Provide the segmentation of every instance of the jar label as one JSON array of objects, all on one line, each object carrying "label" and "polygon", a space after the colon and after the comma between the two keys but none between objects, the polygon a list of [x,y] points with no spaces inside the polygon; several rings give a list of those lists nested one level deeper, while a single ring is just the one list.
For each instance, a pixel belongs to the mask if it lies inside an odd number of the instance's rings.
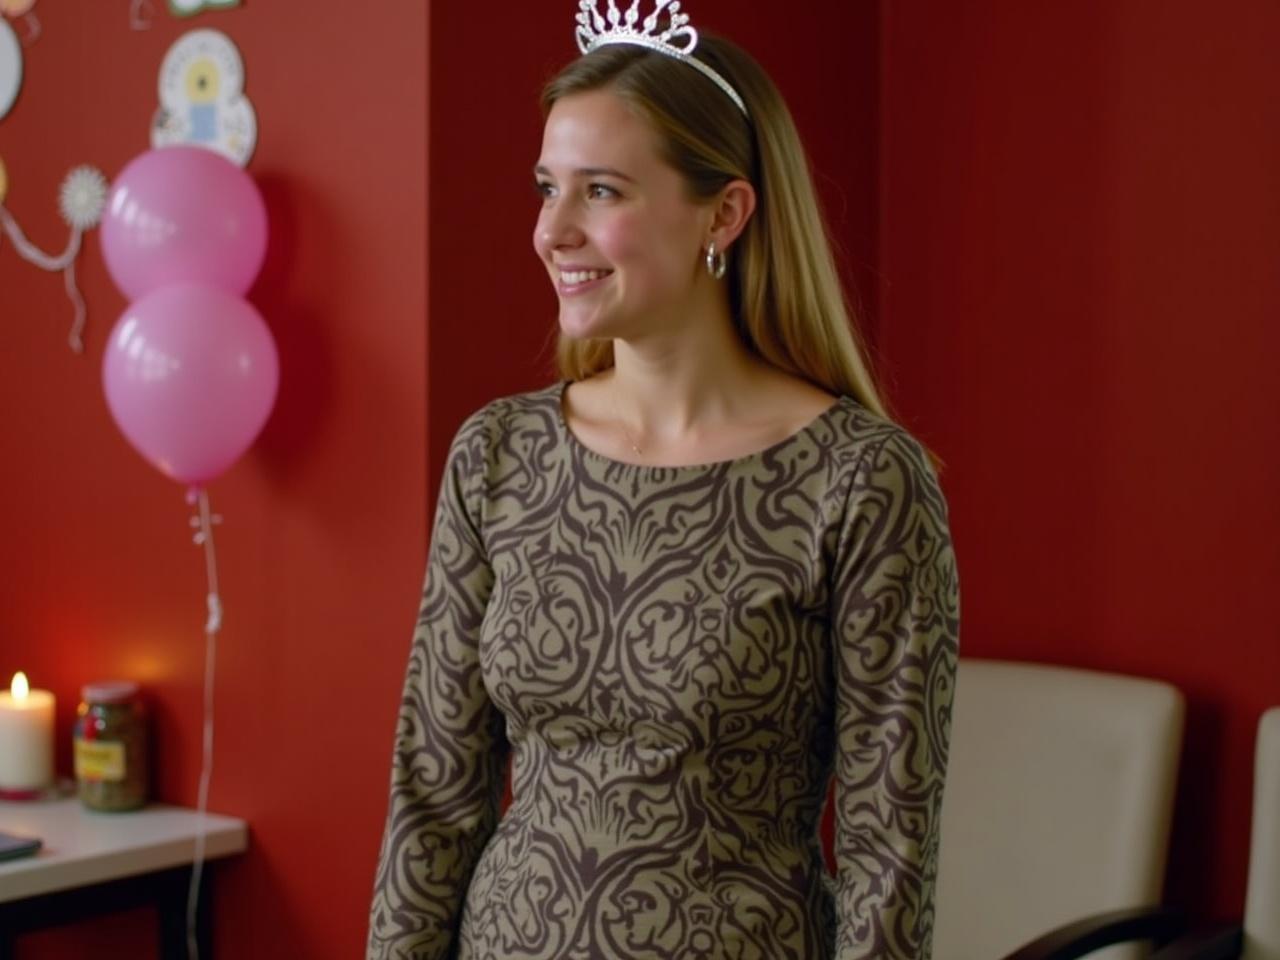
[{"label": "jar label", "polygon": [[75,744],[74,767],[77,780],[94,782],[101,781],[117,782],[125,779],[126,766],[125,759],[125,746],[122,742],[90,741],[77,738]]}]

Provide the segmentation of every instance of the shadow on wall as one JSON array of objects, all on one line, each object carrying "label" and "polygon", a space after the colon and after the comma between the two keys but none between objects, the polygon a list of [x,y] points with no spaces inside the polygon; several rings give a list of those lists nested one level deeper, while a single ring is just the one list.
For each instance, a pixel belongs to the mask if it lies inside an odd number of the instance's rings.
[{"label": "shadow on wall", "polygon": [[[325,340],[325,325],[316,321],[318,312],[305,302],[293,256],[298,244],[298,210],[306,206],[310,223],[322,220],[325,235],[340,236],[322,194],[309,194],[302,177],[272,174],[255,177],[266,204],[271,227],[265,265],[249,295],[272,327],[280,357],[280,386],[275,407],[251,454],[265,464],[263,475],[281,486],[288,486],[291,477],[304,470],[308,452],[314,450],[334,407],[332,344]],[[340,269],[336,248],[327,248],[333,261],[324,270]]]}]

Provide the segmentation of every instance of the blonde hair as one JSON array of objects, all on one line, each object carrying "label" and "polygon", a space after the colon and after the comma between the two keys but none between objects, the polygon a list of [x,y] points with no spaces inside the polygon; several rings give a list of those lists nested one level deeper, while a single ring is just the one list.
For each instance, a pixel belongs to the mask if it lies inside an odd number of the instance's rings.
[{"label": "blonde hair", "polygon": [[[696,54],[731,83],[746,103],[749,119],[709,79],[675,59],[637,46],[608,45],[567,65],[542,91],[544,116],[559,99],[573,94],[609,88],[659,131],[666,160],[684,176],[694,198],[708,200],[736,178],[751,182],[757,194],[757,208],[729,254],[730,307],[736,327],[746,346],[768,362],[833,393],[851,396],[882,417],[889,415],[844,296],[806,156],[790,113],[773,82],[751,56],[728,40],[701,33]],[[614,365],[612,340],[571,338],[561,334],[557,344],[557,366],[562,377],[579,381]]]}]

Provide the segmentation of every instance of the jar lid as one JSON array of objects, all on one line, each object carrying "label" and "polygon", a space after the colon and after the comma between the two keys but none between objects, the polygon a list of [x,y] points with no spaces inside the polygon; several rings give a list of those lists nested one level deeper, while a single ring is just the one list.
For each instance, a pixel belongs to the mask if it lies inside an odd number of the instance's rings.
[{"label": "jar lid", "polygon": [[134,697],[138,692],[139,686],[136,682],[128,681],[104,681],[84,685],[81,689],[81,697],[85,702],[96,703],[118,703],[126,701]]}]

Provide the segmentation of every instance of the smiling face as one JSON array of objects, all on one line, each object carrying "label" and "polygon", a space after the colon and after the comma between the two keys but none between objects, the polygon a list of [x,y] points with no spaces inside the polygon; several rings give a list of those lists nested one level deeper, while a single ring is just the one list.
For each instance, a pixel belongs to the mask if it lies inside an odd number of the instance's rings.
[{"label": "smiling face", "polygon": [[600,90],[566,96],[555,103],[546,120],[541,154],[535,172],[542,203],[533,238],[535,249],[548,271],[559,298],[561,330],[573,338],[632,338],[678,326],[696,300],[701,277],[701,251],[714,215],[709,205],[694,203],[680,174],[661,158],[656,132],[612,92]]}]

